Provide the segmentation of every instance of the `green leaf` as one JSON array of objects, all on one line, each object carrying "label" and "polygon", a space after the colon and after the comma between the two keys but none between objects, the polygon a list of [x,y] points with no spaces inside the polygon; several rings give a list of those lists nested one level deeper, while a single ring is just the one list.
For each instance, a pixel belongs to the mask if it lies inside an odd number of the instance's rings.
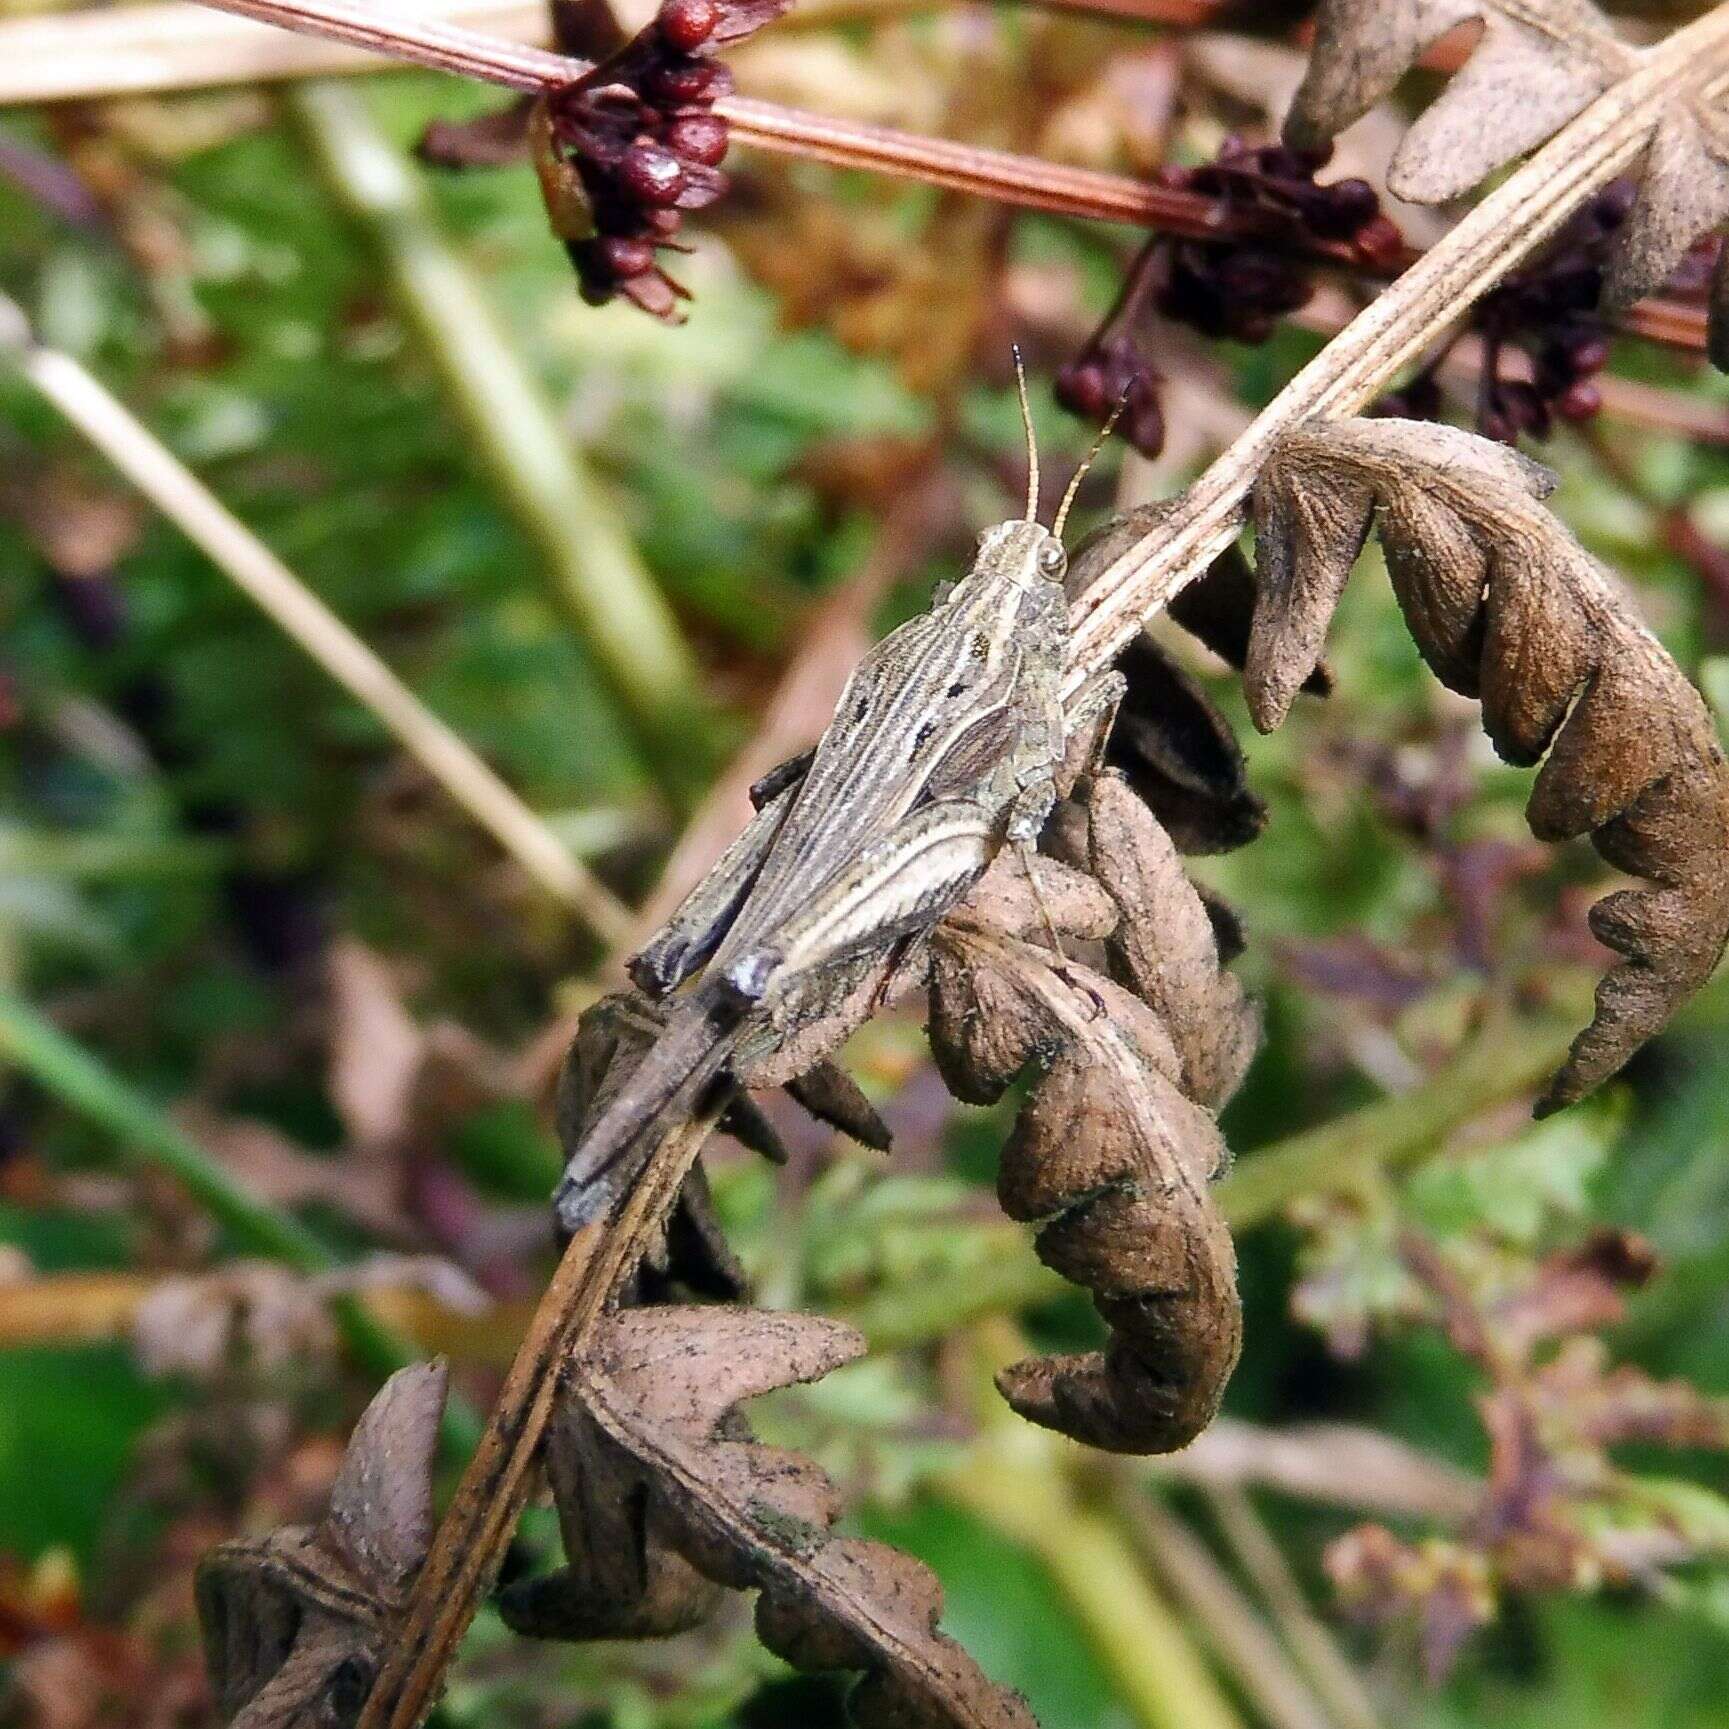
[{"label": "green leaf", "polygon": [[64,1545],[86,1560],[92,1554],[139,1433],[167,1405],[166,1395],[143,1380],[120,1345],[75,1349],[31,1349],[0,1352],[0,1552],[31,1559],[49,1547]]}]

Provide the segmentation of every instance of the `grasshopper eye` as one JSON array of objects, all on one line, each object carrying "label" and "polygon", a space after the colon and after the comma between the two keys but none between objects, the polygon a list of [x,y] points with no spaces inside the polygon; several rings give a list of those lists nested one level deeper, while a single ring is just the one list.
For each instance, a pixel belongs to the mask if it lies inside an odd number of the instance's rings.
[{"label": "grasshopper eye", "polygon": [[1037,555],[1038,568],[1045,577],[1052,580],[1058,580],[1066,574],[1067,566],[1066,554],[1062,546],[1054,539],[1049,541],[1042,547]]}]

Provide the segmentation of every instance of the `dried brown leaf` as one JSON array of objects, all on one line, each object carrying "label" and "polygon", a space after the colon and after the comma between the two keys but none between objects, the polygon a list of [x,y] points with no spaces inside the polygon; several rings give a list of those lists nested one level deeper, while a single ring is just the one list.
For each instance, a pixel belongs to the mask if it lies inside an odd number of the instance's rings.
[{"label": "dried brown leaf", "polygon": [[[1490,173],[1543,142],[1597,97],[1640,68],[1642,53],[1618,39],[1605,16],[1588,0],[1323,0],[1310,65],[1285,126],[1289,140],[1310,146],[1328,141],[1386,94],[1429,44],[1458,22],[1481,19],[1483,38],[1463,69],[1409,131],[1388,169],[1387,185],[1397,196],[1430,204],[1461,196]],[[1694,241],[1729,218],[1729,118],[1697,83],[1676,88],[1649,139],[1634,210],[1616,238],[1602,294],[1605,308],[1619,311],[1662,285]],[[1729,291],[1719,291],[1711,305],[1710,350],[1719,365],[1729,352]]]},{"label": "dried brown leaf", "polygon": [[353,937],[341,937],[331,945],[325,964],[330,1032],[328,1083],[331,1099],[351,1141],[363,1148],[380,1146],[402,1132],[408,1119],[410,1096],[423,1059],[425,1038],[402,1001],[400,990],[383,958]]},{"label": "dried brown leaf", "polygon": [[1030,1065],[1039,1072],[1002,1156],[998,1195],[1011,1217],[1040,1224],[1037,1252],[1054,1269],[1090,1290],[1113,1335],[1105,1351],[1024,1362],[1004,1371],[998,1386],[1021,1415],[1096,1446],[1126,1452],[1164,1452],[1190,1441],[1213,1416],[1241,1343],[1232,1241],[1207,1188],[1226,1160],[1214,1119],[1192,1094],[1219,1098],[1234,1085],[1254,1041],[1253,1021],[1233,983],[1220,979],[1210,918],[1158,825],[1120,779],[1102,775],[1090,786],[1082,821],[1059,824],[1060,845],[1085,855],[1093,880],[1116,904],[1106,952],[1129,987],[1035,945],[1025,927],[993,924],[996,902],[986,894],[941,925],[933,942],[930,1033],[940,1069],[958,1097],[988,1103]]},{"label": "dried brown leaf", "polygon": [[[1266,807],[1248,786],[1244,759],[1232,729],[1200,684],[1151,636],[1142,632],[1117,662],[1128,686],[1105,749],[1109,766],[1122,771],[1184,853],[1203,854],[1230,850],[1255,838],[1266,822]],[[1206,575],[1180,592],[1169,608],[1170,618],[1228,664],[1242,667],[1256,598],[1253,572],[1235,547],[1217,559]],[[1082,540],[1070,561],[1070,597],[1082,593],[1095,575],[1140,538],[1154,531],[1173,507],[1157,501],[1131,510]],[[1331,682],[1325,669],[1316,668],[1306,688],[1323,694]]]},{"label": "dried brown leaf", "polygon": [[[1698,238],[1729,220],[1729,116],[1702,103],[1677,102],[1659,123],[1648,148],[1639,194],[1617,241],[1604,284],[1603,301],[1611,310],[1620,309],[1661,288]],[[1711,311],[1714,360],[1725,332],[1716,306]]]},{"label": "dried brown leaf", "polygon": [[1323,0],[1310,64],[1287,121],[1287,137],[1308,146],[1327,142],[1385,96],[1432,42],[1461,22],[1482,20],[1483,38],[1461,72],[1409,133],[1388,170],[1389,190],[1414,202],[1431,203],[1459,196],[1493,170],[1542,142],[1633,65],[1637,55],[1615,38],[1604,16],[1587,0]]},{"label": "dried brown leaf", "polygon": [[1120,658],[1118,665],[1128,685],[1106,748],[1107,763],[1124,773],[1179,849],[1188,854],[1214,854],[1243,846],[1258,836],[1267,821],[1266,805],[1248,786],[1245,760],[1233,730],[1199,682],[1144,631]]},{"label": "dried brown leaf", "polygon": [[512,1626],[547,1637],[631,1637],[688,1627],[707,1610],[711,1585],[759,1590],[756,1621],[763,1643],[800,1669],[863,1668],[850,1708],[867,1729],[1034,1729],[1023,1700],[989,1681],[955,1643],[936,1630],[941,1590],[926,1567],[883,1545],[832,1535],[839,1500],[830,1480],[809,1460],[741,1438],[738,1403],[776,1388],[818,1378],[862,1353],[865,1342],[850,1327],[817,1317],[725,1308],[660,1308],[610,1316],[588,1351],[568,1366],[563,1397],[548,1438],[548,1468],[558,1497],[569,1565],[550,1579],[505,1593],[503,1612]]},{"label": "dried brown leaf", "polygon": [[315,1527],[286,1527],[262,1537],[234,1540],[213,1550],[198,1567],[196,1593],[207,1667],[223,1721],[248,1729],[343,1729],[356,1720],[373,1683],[391,1621],[425,1556],[432,1532],[431,1468],[448,1383],[445,1365],[436,1361],[398,1371],[374,1397],[349,1440],[325,1519]]},{"label": "dried brown leaf", "polygon": [[1404,616],[1426,660],[1446,685],[1482,701],[1485,728],[1501,756],[1524,767],[1543,761],[1526,814],[1535,835],[1550,842],[1589,834],[1606,861],[1656,886],[1610,894],[1590,914],[1594,934],[1623,958],[1598,986],[1596,1013],[1538,1107],[1544,1113],[1572,1102],[1616,1072],[1708,978],[1729,939],[1729,772],[1705,703],[1635,615],[1618,586],[1539,502],[1551,485],[1544,471],[1512,452],[1457,429],[1411,422],[1355,421],[1288,434],[1263,470],[1254,494],[1262,589],[1245,675],[1251,713],[1263,729],[1277,725],[1317,658],[1328,620],[1370,525],[1376,524]]},{"label": "dried brown leaf", "polygon": [[1129,987],[1163,1021],[1179,1053],[1184,1091],[1201,1105],[1217,1110],[1237,1090],[1259,1043],[1260,1019],[1235,978],[1223,970],[1214,917],[1183,871],[1173,839],[1122,782],[1104,776],[1094,785],[1089,803],[1089,858],[1098,881],[1105,882],[1122,915],[1106,944],[1112,976]]}]

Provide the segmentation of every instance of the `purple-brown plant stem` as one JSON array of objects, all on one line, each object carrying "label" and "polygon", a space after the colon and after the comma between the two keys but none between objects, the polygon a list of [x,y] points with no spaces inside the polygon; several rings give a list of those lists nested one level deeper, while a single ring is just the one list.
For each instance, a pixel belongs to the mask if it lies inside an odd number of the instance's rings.
[{"label": "purple-brown plant stem", "polygon": [[[1133,178],[733,96],[714,105],[740,142],[840,167],[884,173],[1046,212],[1084,219],[1119,222],[1191,239],[1260,238],[1272,244],[1297,245],[1308,256],[1359,271],[1369,266],[1353,244],[1308,235],[1295,241],[1280,226],[1211,198]],[[590,69],[588,62],[443,23],[387,14],[349,0],[203,0],[215,9],[534,95],[563,87]],[[1623,321],[1627,328],[1661,343],[1703,350],[1705,322],[1703,307],[1654,299],[1632,308]],[[1409,247],[1391,266],[1400,271],[1421,255]]]}]

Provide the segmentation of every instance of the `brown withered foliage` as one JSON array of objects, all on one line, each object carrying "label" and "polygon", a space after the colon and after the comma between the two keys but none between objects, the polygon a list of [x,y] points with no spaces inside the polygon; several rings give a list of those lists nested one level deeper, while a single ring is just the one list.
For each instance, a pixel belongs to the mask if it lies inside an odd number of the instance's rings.
[{"label": "brown withered foliage", "polygon": [[432,1534],[432,1459],[448,1384],[445,1366],[437,1361],[399,1371],[378,1391],[352,1433],[324,1520],[312,1527],[294,1526],[220,1545],[199,1565],[197,1599],[207,1666],[222,1720],[243,1729],[343,1729],[356,1720],[371,1688],[393,1616],[425,1556]]},{"label": "brown withered foliage", "polygon": [[1289,433],[1264,467],[1253,494],[1261,582],[1245,677],[1252,717],[1265,730],[1278,724],[1317,658],[1329,618],[1372,525],[1379,536],[1404,617],[1432,671],[1450,688],[1481,700],[1487,734],[1502,757],[1523,767],[1542,762],[1526,813],[1534,834],[1551,842],[1589,835],[1604,860],[1655,885],[1612,893],[1592,909],[1595,936],[1622,957],[1598,987],[1596,1013],[1538,1106],[1542,1113],[1570,1104],[1617,1071],[1708,978],[1729,939],[1729,773],[1704,701],[1634,614],[1614,581],[1541,504],[1553,481],[1539,466],[1469,433],[1433,425],[1379,421],[1344,423]]},{"label": "brown withered foliage", "polygon": [[[1459,198],[1492,172],[1544,141],[1597,97],[1638,69],[1642,52],[1623,41],[1591,0],[1322,0],[1309,67],[1286,124],[1286,138],[1298,148],[1325,144],[1387,94],[1430,44],[1461,22],[1480,20],[1483,38],[1461,72],[1412,127],[1387,170],[1387,186],[1397,196],[1419,204]],[[1627,220],[1614,236],[1602,298],[1606,309],[1619,311],[1663,284],[1697,238],[1729,220],[1729,119],[1698,90],[1682,90],[1668,102],[1645,152],[1638,192]],[[1729,254],[1718,259],[1711,290],[1710,352],[1720,366],[1729,358]]]},{"label": "brown withered foliage", "polygon": [[[557,1080],[556,1119],[560,1140],[567,1146],[579,1145],[585,1124],[604,1108],[652,1046],[664,1023],[663,1009],[637,991],[612,992],[585,1012]],[[669,1220],[644,1258],[637,1280],[640,1293],[652,1296],[674,1283],[693,1294],[728,1298],[742,1295],[746,1281],[714,1213],[703,1168],[699,1163],[684,1184]],[[873,1149],[887,1150],[890,1132],[866,1096],[845,1070],[824,1055],[811,1054],[804,1072],[787,1075],[781,1066],[765,1081],[760,1064],[743,1068],[751,1086],[779,1084],[811,1115]],[[787,1163],[787,1153],[771,1121],[742,1087],[729,1095],[716,1126],[779,1166]],[[822,1050],[833,1049],[868,1013],[871,997],[866,993],[856,1018],[838,1019],[824,1031]]]},{"label": "brown withered foliage", "polygon": [[933,945],[930,1024],[933,1050],[950,1089],[971,1102],[991,1102],[1029,1066],[1037,1074],[1002,1156],[998,1195],[1011,1217],[1040,1224],[1036,1250],[1053,1269],[1090,1290],[1113,1336],[1104,1351],[1025,1362],[1005,1370],[998,1385],[1018,1413],[1098,1447],[1137,1453],[1168,1451],[1191,1440],[1212,1417],[1241,1344],[1234,1250],[1208,1188],[1228,1159],[1211,1110],[1234,1090],[1255,1048],[1257,1023],[1234,981],[1220,971],[1213,925],[1164,831],[1119,778],[1101,775],[1059,829],[1060,848],[1083,865],[1106,898],[1105,916],[1087,935],[1103,940],[1110,977],[1037,946],[1035,920],[1004,921],[1002,905],[976,895],[940,927]]},{"label": "brown withered foliage", "polygon": [[563,1571],[507,1590],[502,1605],[507,1624],[534,1636],[589,1639],[657,1636],[693,1626],[710,1612],[721,1589],[757,1589],[756,1622],[762,1642],[801,1670],[863,1669],[849,1704],[864,1729],[1031,1729],[1032,1716],[1018,1696],[990,1682],[955,1643],[936,1630],[942,1592],[928,1568],[883,1544],[833,1535],[840,1504],[834,1486],[813,1462],[752,1441],[735,1408],[743,1401],[776,1388],[819,1378],[862,1353],[865,1341],[849,1327],[823,1318],[731,1308],[665,1308],[628,1311],[608,1318],[588,1352],[569,1363],[546,1455],[567,1555]]}]

